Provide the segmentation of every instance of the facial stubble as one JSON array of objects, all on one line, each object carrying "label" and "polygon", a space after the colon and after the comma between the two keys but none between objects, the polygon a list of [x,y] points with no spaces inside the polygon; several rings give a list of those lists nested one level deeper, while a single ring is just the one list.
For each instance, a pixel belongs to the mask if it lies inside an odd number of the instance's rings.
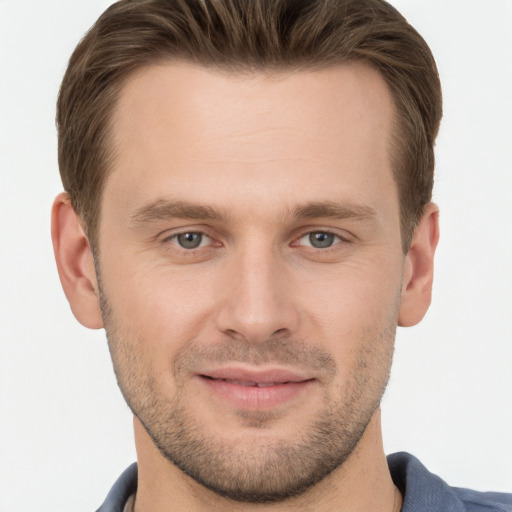
[{"label": "facial stubble", "polygon": [[[338,369],[331,354],[296,339],[286,338],[272,338],[263,343],[254,344],[238,340],[235,344],[230,338],[210,348],[193,341],[179,353],[169,371],[174,377],[175,391],[171,398],[160,389],[144,346],[124,329],[102,290],[100,281],[100,304],[117,381],[125,400],[165,458],[198,483],[221,496],[240,502],[263,503],[278,502],[299,495],[329,475],[346,461],[356,448],[379,405],[389,378],[398,311],[398,304],[391,313],[389,323],[376,333],[370,327],[361,333],[355,367]],[[204,363],[221,363],[226,361],[247,363],[255,365],[266,363],[284,364],[321,371],[325,385],[323,408],[307,422],[294,439],[261,435],[265,431],[272,431],[273,414],[258,412],[242,413],[238,415],[245,428],[254,431],[255,438],[241,443],[214,435],[191,414],[186,387],[186,378],[192,368]],[[343,387],[328,386],[339,371],[350,372]]]}]

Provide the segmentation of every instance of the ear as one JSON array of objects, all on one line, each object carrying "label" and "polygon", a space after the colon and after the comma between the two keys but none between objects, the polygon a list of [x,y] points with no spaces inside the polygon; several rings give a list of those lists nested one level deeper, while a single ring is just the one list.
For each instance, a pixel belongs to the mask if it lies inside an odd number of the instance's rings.
[{"label": "ear", "polygon": [[103,327],[102,317],[99,305],[98,288],[92,251],[78,215],[71,205],[69,195],[61,192],[55,199],[52,209],[52,239],[59,277],[73,314],[80,323],[89,328],[96,329]]},{"label": "ear", "polygon": [[435,204],[429,203],[426,207],[423,217],[414,232],[410,249],[405,259],[401,301],[398,325],[406,327],[415,325],[420,322],[426,313],[431,302],[434,255],[439,238],[439,210]]}]

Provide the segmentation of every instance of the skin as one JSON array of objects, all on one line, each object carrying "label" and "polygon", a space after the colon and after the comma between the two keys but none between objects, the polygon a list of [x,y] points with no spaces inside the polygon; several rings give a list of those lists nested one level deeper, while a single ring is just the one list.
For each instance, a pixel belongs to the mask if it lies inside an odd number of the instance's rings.
[{"label": "skin", "polygon": [[[52,232],[60,278],[76,318],[91,329],[105,326],[119,385],[133,412],[140,480],[134,510],[152,512],[167,510],[313,510],[317,511],[398,510],[402,499],[392,484],[382,446],[379,402],[389,377],[396,325],[413,325],[422,319],[430,303],[434,253],[438,238],[438,210],[429,203],[406,255],[401,248],[398,197],[389,156],[394,107],[388,88],[377,72],[362,64],[351,64],[323,70],[277,74],[232,75],[182,62],[141,69],[124,87],[113,120],[116,159],[103,193],[96,269],[80,218],[74,213],[65,194],[58,195],[53,208]],[[291,372],[299,389],[282,398],[276,385],[257,390],[239,385],[238,380],[261,378],[269,385],[275,373]],[[234,484],[266,490],[267,499],[237,499],[228,488]],[[234,373],[237,382],[219,385],[210,375],[227,370]],[[197,248],[181,248],[184,233],[201,233]],[[319,471],[315,451],[321,461],[333,458],[319,481],[311,480]],[[327,245],[319,248],[314,235]]]}]

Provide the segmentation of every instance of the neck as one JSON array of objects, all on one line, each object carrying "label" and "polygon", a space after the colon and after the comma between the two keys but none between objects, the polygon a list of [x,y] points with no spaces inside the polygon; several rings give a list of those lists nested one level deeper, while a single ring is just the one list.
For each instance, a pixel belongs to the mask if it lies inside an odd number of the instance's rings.
[{"label": "neck", "polygon": [[383,512],[398,512],[401,507],[401,496],[392,482],[382,444],[380,417],[380,410],[377,410],[356,448],[344,463],[323,480],[299,496],[281,502],[266,504],[243,503],[230,500],[216,494],[196,482],[164,458],[158,450],[144,428],[136,418],[134,422],[136,447],[138,456],[138,488],[135,503],[135,512],[164,512],[170,510],[181,512],[193,510],[197,512],[213,512],[229,510],[235,512],[313,511],[318,512],[353,512],[361,510],[379,510]]}]

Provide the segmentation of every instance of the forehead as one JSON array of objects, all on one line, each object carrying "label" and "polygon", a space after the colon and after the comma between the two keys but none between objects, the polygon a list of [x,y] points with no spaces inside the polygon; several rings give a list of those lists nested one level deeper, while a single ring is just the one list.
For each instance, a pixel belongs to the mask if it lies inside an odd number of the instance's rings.
[{"label": "forehead", "polygon": [[[392,99],[385,81],[377,71],[362,63],[356,63],[309,71],[235,73],[215,68],[207,68],[183,62],[176,62],[142,68],[129,78],[122,90],[114,116],[115,131],[119,141],[145,131],[148,123],[165,125],[167,133],[190,138],[189,143],[214,144],[220,137],[237,133],[242,136],[252,130],[289,128],[307,130],[311,136],[341,135],[345,140],[353,131],[349,125],[361,125],[361,116],[371,112],[372,116],[366,120],[369,128],[371,123],[383,130],[393,108]],[[205,136],[198,142],[198,133]]]},{"label": "forehead", "polygon": [[272,190],[276,199],[309,190],[314,195],[321,190],[328,192],[334,183],[345,184],[352,200],[359,193],[391,184],[390,142],[393,125],[393,102],[386,83],[377,71],[364,64],[349,64],[320,70],[271,73],[236,74],[186,63],[169,63],[143,68],[131,77],[122,90],[113,118],[115,162],[106,186],[112,181],[120,196],[127,191],[137,203],[154,199],[165,191],[177,192],[177,185],[192,193],[202,187],[201,200],[210,192],[211,196],[229,198],[229,189],[239,197],[245,193],[235,187],[239,181],[248,193],[259,191],[266,198]]}]

